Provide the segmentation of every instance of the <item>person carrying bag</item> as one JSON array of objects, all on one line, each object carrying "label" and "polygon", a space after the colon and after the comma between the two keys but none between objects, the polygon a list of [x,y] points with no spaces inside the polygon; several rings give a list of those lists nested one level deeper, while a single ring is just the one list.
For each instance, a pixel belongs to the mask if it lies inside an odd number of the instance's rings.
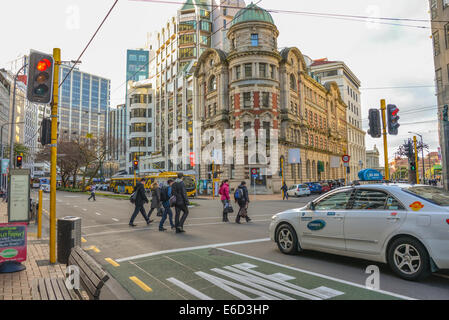
[{"label": "person carrying bag", "polygon": [[234,211],[230,204],[229,187],[228,180],[224,180],[221,185],[219,191],[220,198],[223,204],[223,222],[229,222],[228,218],[228,214]]}]

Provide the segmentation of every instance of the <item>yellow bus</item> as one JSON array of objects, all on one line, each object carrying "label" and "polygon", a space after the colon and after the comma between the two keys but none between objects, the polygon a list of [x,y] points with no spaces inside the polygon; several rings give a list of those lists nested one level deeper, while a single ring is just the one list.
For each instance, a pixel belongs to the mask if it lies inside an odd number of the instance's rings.
[{"label": "yellow bus", "polygon": [[[132,194],[134,187],[134,176],[124,176],[120,177],[112,178],[110,184],[110,191],[121,194]],[[169,179],[175,180],[177,177],[177,172],[162,172],[164,173],[152,174],[146,175],[144,178],[146,179],[145,188],[146,190],[150,190],[151,184],[157,181],[160,186],[166,184]],[[194,175],[184,175],[184,183],[186,187],[187,197],[195,197],[196,193],[196,180]],[[137,180],[143,177],[138,177]]]}]

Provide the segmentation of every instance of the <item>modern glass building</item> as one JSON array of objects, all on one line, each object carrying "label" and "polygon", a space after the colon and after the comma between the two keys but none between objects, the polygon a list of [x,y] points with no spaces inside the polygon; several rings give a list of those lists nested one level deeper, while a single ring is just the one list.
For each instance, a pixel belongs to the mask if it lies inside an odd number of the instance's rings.
[{"label": "modern glass building", "polygon": [[[60,136],[67,135],[69,139],[74,136],[91,137],[97,137],[106,136],[106,131],[110,105],[110,80],[83,72],[75,68],[62,85],[59,94],[59,132]],[[60,82],[64,79],[69,72],[71,67],[70,65],[61,65],[60,74]]]},{"label": "modern glass building", "polygon": [[127,81],[139,81],[147,79],[149,75],[149,51],[142,49],[137,50],[127,50],[127,58],[126,69]]}]

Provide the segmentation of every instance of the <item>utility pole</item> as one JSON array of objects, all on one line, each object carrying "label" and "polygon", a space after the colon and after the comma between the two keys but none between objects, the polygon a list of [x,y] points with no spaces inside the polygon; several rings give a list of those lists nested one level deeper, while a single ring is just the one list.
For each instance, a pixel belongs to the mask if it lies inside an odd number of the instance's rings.
[{"label": "utility pole", "polygon": [[53,98],[51,110],[51,156],[50,179],[50,263],[52,264],[56,263],[56,184],[57,174],[56,170],[57,164],[57,140],[58,118],[59,82],[59,72],[61,61],[61,51],[58,47],[53,49],[54,66],[53,89]]},{"label": "utility pole", "polygon": [[387,126],[386,121],[386,103],[384,99],[382,99],[381,102],[382,123],[383,133],[384,151],[385,171],[385,180],[387,181],[391,180],[389,178],[389,172],[388,153],[387,135],[386,126]]}]

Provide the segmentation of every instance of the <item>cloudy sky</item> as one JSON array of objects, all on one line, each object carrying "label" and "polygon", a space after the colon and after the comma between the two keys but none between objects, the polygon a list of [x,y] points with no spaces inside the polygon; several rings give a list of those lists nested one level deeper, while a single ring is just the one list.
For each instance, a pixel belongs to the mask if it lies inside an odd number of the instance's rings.
[{"label": "cloudy sky", "polygon": [[[261,0],[258,5],[270,10],[280,32],[279,47],[294,46],[313,59],[326,57],[330,60],[343,60],[362,82],[363,127],[367,130],[368,108],[379,108],[381,98],[399,106],[402,126],[397,137],[389,137],[389,155],[392,160],[397,146],[410,136],[409,131],[414,131],[424,136],[424,141],[435,151],[438,146],[436,112],[437,104],[434,85],[434,69],[431,34],[429,22],[414,22],[400,21],[388,23],[422,26],[426,28],[371,23],[347,19],[325,18],[295,13],[274,12],[280,10],[378,17],[422,19],[429,20],[428,1],[418,0],[339,0]],[[76,60],[114,1],[110,0],[16,0],[12,1],[1,1],[2,22],[0,60],[0,67],[11,68],[15,59],[33,49],[51,53],[54,46],[62,49],[62,60]],[[82,58],[81,70],[111,79],[111,105],[124,103],[125,81],[126,49],[145,46],[147,33],[157,30],[179,9],[179,4],[167,4],[120,0],[97,36]],[[383,163],[382,139],[372,139],[367,135],[366,145],[369,150],[376,144],[381,152],[381,163]],[[419,88],[385,89],[378,88],[405,87],[421,86]],[[166,0],[176,2],[181,0]]]}]

